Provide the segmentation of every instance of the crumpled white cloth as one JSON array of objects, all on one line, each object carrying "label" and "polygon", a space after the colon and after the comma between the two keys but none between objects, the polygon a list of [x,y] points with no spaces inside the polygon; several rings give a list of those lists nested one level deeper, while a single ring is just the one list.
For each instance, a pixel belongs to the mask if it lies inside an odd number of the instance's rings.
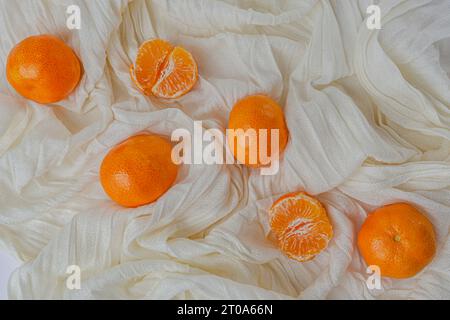
[{"label": "crumpled white cloth", "polygon": [[[9,295],[12,299],[30,298],[101,299],[327,299],[395,299],[450,298],[450,1],[446,0],[398,0],[376,1],[382,10],[382,30],[369,30],[365,23],[368,0],[318,0],[262,1],[240,0],[79,1],[69,0],[16,1],[0,0],[0,221],[0,246],[11,251],[25,263],[10,278]],[[237,100],[247,95],[266,92],[283,106],[291,136],[277,176],[261,176],[259,172],[236,165],[183,165],[175,185],[154,204],[135,209],[123,209],[108,200],[99,183],[98,170],[103,157],[111,147],[134,133],[144,130],[169,136],[176,127],[192,130],[194,120],[203,120],[203,127],[225,129],[229,112]],[[426,212],[436,228],[438,245],[436,259],[415,278],[403,280],[383,279],[381,290],[368,290],[366,267],[355,245],[356,234],[368,213],[376,207],[396,201],[409,201]],[[4,66],[11,47],[28,35],[48,32],[62,38],[77,52],[84,65],[85,76],[72,96],[52,108],[21,99],[7,83]],[[298,263],[283,256],[266,237],[268,230],[267,209],[280,194],[303,189],[318,196],[327,208],[336,232],[327,250],[310,262]],[[140,43],[152,37],[165,38],[190,50],[198,62],[201,78],[192,93],[170,102],[144,97],[131,82],[128,70]],[[66,6],[74,4],[81,8],[82,30],[66,29]],[[81,290],[66,289],[67,267],[74,264],[82,268]]]}]

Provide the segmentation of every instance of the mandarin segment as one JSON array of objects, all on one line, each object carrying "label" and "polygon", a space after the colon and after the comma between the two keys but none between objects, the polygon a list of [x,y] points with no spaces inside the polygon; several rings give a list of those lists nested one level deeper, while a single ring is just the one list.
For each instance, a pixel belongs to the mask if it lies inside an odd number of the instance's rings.
[{"label": "mandarin segment", "polygon": [[326,248],[333,234],[333,229],[328,217],[326,210],[319,201],[303,192],[286,194],[274,203],[269,211],[270,226],[280,248],[287,256],[298,261],[302,262],[310,260]]},{"label": "mandarin segment", "polygon": [[40,35],[29,37],[23,40],[12,49],[7,59],[6,70],[7,80],[18,93],[24,97],[42,104],[54,103],[64,99],[74,90],[80,81],[82,69],[80,61],[72,49],[57,37],[50,35]]},{"label": "mandarin segment", "polygon": [[192,55],[184,49],[180,47],[176,47],[169,56],[164,67],[159,79],[153,88],[152,93],[156,96],[162,98],[177,98],[189,92],[195,84],[198,78],[198,74],[197,65]]},{"label": "mandarin segment", "polygon": [[[235,157],[239,162],[251,167],[257,168],[267,165],[263,160],[264,154],[268,157],[272,157],[272,129],[278,130],[278,155],[282,153],[286,146],[288,139],[288,130],[285,121],[283,112],[280,106],[273,100],[269,97],[264,95],[252,95],[239,100],[234,106],[229,117],[228,128],[233,130],[227,130],[227,137],[230,148]],[[260,140],[260,130],[267,130],[266,136],[261,136]],[[242,139],[238,137],[247,135],[248,139]],[[252,147],[256,145],[256,150]],[[254,132],[254,135],[248,134]]]},{"label": "mandarin segment", "polygon": [[172,186],[177,176],[178,170],[178,166],[173,163],[171,158],[172,146],[170,142],[165,138],[154,135],[144,134],[132,137],[118,145],[109,152],[104,159],[101,165],[100,172],[100,177],[101,183],[105,191],[112,200],[125,207],[136,207],[154,202]]},{"label": "mandarin segment", "polygon": [[382,275],[393,278],[408,278],[413,276],[420,272],[424,267],[430,263],[434,256],[436,251],[436,242],[434,228],[429,219],[413,206],[406,203],[396,203],[379,208],[369,215],[363,224],[358,235],[358,246],[362,256],[368,265],[377,265],[380,269]]},{"label": "mandarin segment", "polygon": [[171,99],[180,97],[190,91],[196,83],[198,79],[198,71],[197,64],[192,55],[187,51],[180,47],[174,47],[167,41],[160,39],[154,39],[146,42],[139,48],[135,64],[130,66],[130,74],[133,81],[142,92],[147,95],[152,95],[159,98]]},{"label": "mandarin segment", "polygon": [[143,43],[138,50],[135,65],[130,67],[130,73],[133,80],[140,90],[147,94],[151,92],[152,88],[157,81],[162,71],[162,69],[168,56],[173,49],[173,46],[167,41],[160,39],[153,39]]}]

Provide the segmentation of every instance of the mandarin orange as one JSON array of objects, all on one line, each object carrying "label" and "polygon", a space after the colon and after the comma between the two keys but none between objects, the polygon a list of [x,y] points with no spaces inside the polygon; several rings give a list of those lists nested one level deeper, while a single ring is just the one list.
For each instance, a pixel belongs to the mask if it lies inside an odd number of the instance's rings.
[{"label": "mandarin orange", "polygon": [[135,64],[130,67],[130,74],[137,87],[146,95],[152,95],[159,98],[171,99],[180,97],[189,92],[197,82],[198,76],[198,71],[197,64],[192,55],[186,50],[180,47],[175,47],[165,40],[159,39],[152,39],[142,44],[139,48]]},{"label": "mandarin orange", "polygon": [[379,208],[369,215],[363,224],[358,235],[358,246],[362,256],[368,265],[377,265],[380,269],[382,275],[393,278],[406,278],[414,276],[430,263],[434,256],[436,251],[436,242],[434,228],[429,219],[417,209],[411,205],[406,203],[396,203]]},{"label": "mandarin orange", "polygon": [[[267,165],[263,156],[272,157],[272,137],[273,129],[278,130],[278,155],[282,153],[286,146],[288,139],[288,130],[285,121],[283,112],[280,106],[273,100],[265,95],[252,95],[238,101],[234,106],[229,117],[228,128],[233,130],[227,130],[227,137],[230,148],[235,157],[239,162],[251,167],[257,168]],[[268,132],[264,137],[259,135],[264,129]]]},{"label": "mandarin orange", "polygon": [[269,211],[270,227],[280,249],[289,257],[301,262],[307,261],[312,259],[328,246],[328,244],[333,235],[333,229],[328,217],[327,211],[321,203],[315,198],[303,192],[296,192],[287,194],[278,199],[272,206]]},{"label": "mandarin orange", "polygon": [[42,104],[54,103],[66,98],[75,88],[78,84],[80,80],[82,69],[80,62],[74,51],[61,40],[54,36],[50,35],[30,36],[22,41],[13,48],[8,57],[6,67],[6,73],[7,79],[14,89],[21,95],[26,98]]},{"label": "mandarin orange", "polygon": [[142,134],[130,138],[113,148],[106,156],[101,164],[100,173],[100,177],[101,183],[105,191],[112,200],[125,207],[136,207],[151,203],[158,199],[162,195],[172,186],[177,176],[178,170],[178,166],[173,163],[171,158],[172,146],[168,139],[155,135]]}]

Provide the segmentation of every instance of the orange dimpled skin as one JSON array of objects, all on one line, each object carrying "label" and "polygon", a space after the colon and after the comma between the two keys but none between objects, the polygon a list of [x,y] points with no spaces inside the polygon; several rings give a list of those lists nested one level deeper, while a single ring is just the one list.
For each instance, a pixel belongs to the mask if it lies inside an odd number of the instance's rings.
[{"label": "orange dimpled skin", "polygon": [[369,215],[365,221],[358,235],[358,247],[364,259],[368,265],[375,265],[379,267],[382,275],[393,278],[408,278],[413,276],[420,272],[424,267],[430,263],[434,256],[436,251],[436,244],[434,228],[431,222],[421,212],[411,205],[404,203],[396,203],[379,208]]},{"label": "orange dimpled skin", "polygon": [[178,171],[178,166],[173,163],[171,158],[172,146],[168,140],[160,136],[145,134],[132,137],[118,145],[109,152],[102,162],[100,170],[100,177],[101,183],[105,191],[112,200],[125,207],[136,207],[151,203],[158,199],[162,195],[172,186],[176,179]]},{"label": "orange dimpled skin", "polygon": [[171,99],[180,97],[189,92],[197,82],[198,78],[198,70],[196,62],[191,54],[183,48],[179,47],[174,47],[167,41],[160,39],[152,39],[142,44],[139,48],[135,64],[130,67],[130,71],[131,77],[138,88],[146,95],[152,95],[159,98]]},{"label": "orange dimpled skin", "polygon": [[7,60],[6,71],[7,80],[19,94],[26,98],[42,104],[54,103],[64,99],[74,90],[80,81],[82,69],[78,58],[71,48],[58,38],[51,35],[30,36],[15,46],[10,53]]},{"label": "orange dimpled skin", "polygon": [[307,261],[312,259],[328,246],[328,244],[333,235],[333,229],[324,206],[315,198],[303,192],[288,193],[280,198],[274,203],[269,211],[269,215],[271,230],[275,238],[280,249],[290,258],[302,262]]},{"label": "orange dimpled skin", "polygon": [[[234,106],[229,116],[228,129],[234,129],[231,131],[227,131],[228,142],[235,158],[240,162],[250,167],[258,168],[266,165],[262,160],[261,155],[265,154],[271,158],[272,138],[271,129],[278,129],[279,136],[278,141],[280,155],[285,148],[288,140],[288,130],[285,121],[283,112],[280,106],[273,100],[269,97],[264,95],[252,95],[238,101]],[[248,132],[248,128],[256,131],[256,136],[249,136],[247,140],[238,139],[238,129]],[[267,129],[267,135],[265,141],[260,139],[259,132],[260,129]],[[252,157],[250,155],[252,151],[252,145],[256,146],[257,154]],[[265,152],[261,148],[261,143],[265,143],[266,147]]]}]

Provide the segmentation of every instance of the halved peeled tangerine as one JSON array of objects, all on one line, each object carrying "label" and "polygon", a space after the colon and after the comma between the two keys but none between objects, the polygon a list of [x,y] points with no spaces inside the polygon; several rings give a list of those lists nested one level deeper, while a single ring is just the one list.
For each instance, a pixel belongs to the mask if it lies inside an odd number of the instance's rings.
[{"label": "halved peeled tangerine", "polygon": [[324,206],[316,199],[303,192],[296,192],[287,194],[278,199],[272,206],[269,211],[269,216],[271,229],[279,247],[289,258],[302,262],[310,260],[327,247],[329,242],[333,235],[333,229]]},{"label": "halved peeled tangerine", "polygon": [[193,57],[188,51],[181,47],[175,47],[167,41],[160,39],[153,39],[143,43],[139,48],[135,64],[130,66],[130,75],[137,87],[145,94],[168,99],[181,97],[192,89],[198,78],[198,70],[197,65]]}]

